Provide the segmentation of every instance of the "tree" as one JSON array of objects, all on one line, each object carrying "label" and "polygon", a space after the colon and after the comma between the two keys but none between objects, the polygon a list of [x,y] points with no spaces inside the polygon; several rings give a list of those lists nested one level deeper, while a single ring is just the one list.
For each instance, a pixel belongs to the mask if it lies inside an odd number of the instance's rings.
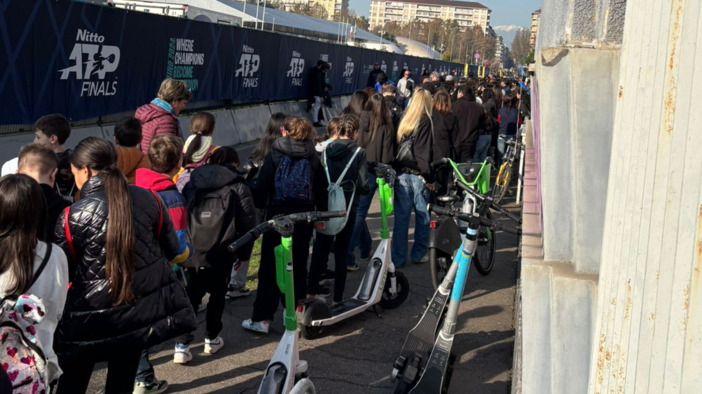
[{"label": "tree", "polygon": [[333,18],[334,21],[339,22],[345,22],[351,25],[355,26],[359,29],[369,31],[369,20],[364,16],[357,16],[353,10],[345,10],[340,13],[336,13]]},{"label": "tree", "polygon": [[445,50],[441,55],[441,60],[446,61],[451,61],[452,55],[451,51],[449,50]]},{"label": "tree", "polygon": [[513,59],[516,64],[524,64],[531,50],[530,43],[530,33],[525,29],[520,29],[516,34],[510,51]]},{"label": "tree", "polygon": [[289,11],[300,15],[304,15],[316,18],[323,19],[327,19],[328,14],[325,8],[321,4],[317,3],[310,4],[308,3],[302,4],[297,2]]}]

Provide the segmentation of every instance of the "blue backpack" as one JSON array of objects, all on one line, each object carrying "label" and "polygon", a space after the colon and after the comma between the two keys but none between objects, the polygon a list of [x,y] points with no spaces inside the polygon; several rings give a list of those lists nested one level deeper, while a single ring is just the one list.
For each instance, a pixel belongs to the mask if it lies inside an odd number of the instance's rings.
[{"label": "blue backpack", "polygon": [[310,161],[307,158],[295,159],[288,156],[284,156],[277,169],[275,175],[275,200],[280,201],[312,201],[312,170]]}]

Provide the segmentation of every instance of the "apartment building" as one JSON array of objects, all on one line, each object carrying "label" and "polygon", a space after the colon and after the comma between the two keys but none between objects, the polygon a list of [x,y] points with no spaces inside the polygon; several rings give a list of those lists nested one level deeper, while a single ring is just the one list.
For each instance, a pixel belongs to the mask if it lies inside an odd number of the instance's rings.
[{"label": "apartment building", "polygon": [[503,64],[505,63],[505,58],[507,54],[507,48],[505,44],[502,36],[497,36],[496,39],[495,53],[494,60],[495,60],[500,63],[500,68],[503,68]]},{"label": "apartment building", "polygon": [[532,13],[532,21],[530,35],[530,45],[532,49],[535,48],[536,37],[538,29],[540,14],[541,16],[541,9],[537,10]]},{"label": "apartment building", "polygon": [[474,2],[443,0],[394,0],[390,1],[380,0],[371,0],[371,6],[369,22],[371,28],[382,26],[386,23],[392,21],[402,24],[417,20],[428,22],[436,18],[444,20],[455,20],[463,31],[475,26],[479,25],[487,35],[490,19],[491,10],[482,4]]},{"label": "apartment building", "polygon": [[291,11],[295,4],[309,4],[311,5],[316,3],[322,5],[325,9],[327,13],[327,20],[333,20],[335,14],[340,14],[344,11],[348,11],[349,0],[281,0],[280,2],[283,6],[285,11]]}]

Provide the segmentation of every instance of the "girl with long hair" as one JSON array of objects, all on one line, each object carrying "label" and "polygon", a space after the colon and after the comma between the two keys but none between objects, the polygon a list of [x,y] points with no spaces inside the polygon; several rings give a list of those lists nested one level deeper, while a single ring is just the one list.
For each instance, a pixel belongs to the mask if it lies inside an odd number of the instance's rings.
[{"label": "girl with long hair", "polygon": [[180,193],[190,179],[190,173],[195,169],[206,163],[209,156],[219,147],[213,144],[213,136],[215,128],[215,118],[211,113],[205,112],[199,112],[192,117],[190,127],[191,136],[185,142],[183,149],[183,159],[182,170],[176,177],[176,184]]},{"label": "girl with long hair", "polygon": [[40,185],[27,175],[9,175],[0,179],[0,251],[0,297],[17,296],[29,293],[39,298],[44,315],[42,321],[35,325],[36,333],[47,360],[46,386],[61,375],[58,359],[53,349],[54,333],[64,309],[68,285],[68,272],[66,256],[61,249],[46,242],[47,203]]},{"label": "girl with long hair", "polygon": [[426,208],[429,198],[429,193],[434,190],[434,176],[430,165],[433,160],[434,127],[432,120],[432,96],[427,90],[420,88],[415,91],[411,101],[399,126],[397,137],[398,144],[406,144],[411,140],[413,157],[398,157],[402,147],[398,147],[398,155],[395,167],[398,172],[394,201],[395,207],[395,218],[393,234],[392,259],[396,267],[402,267],[407,261],[408,237],[409,225],[412,208],[415,212],[415,222],[414,243],[410,256],[411,262],[422,263],[427,252],[429,232],[429,214]]},{"label": "girl with long hair", "polygon": [[[394,161],[395,147],[395,133],[387,104],[383,97],[377,93],[372,95],[366,104],[366,109],[361,114],[359,122],[360,127],[355,139],[357,145],[366,150],[366,158],[369,163],[379,163],[390,164]],[[347,269],[353,271],[358,270],[359,266],[355,262],[354,250],[358,246],[361,260],[367,261],[371,257],[372,239],[366,223],[366,217],[377,188],[376,179],[374,171],[370,170],[367,175],[369,193],[360,200],[356,213],[354,228],[349,244],[349,250],[347,258]]]},{"label": "girl with long hair", "polygon": [[131,392],[142,350],[196,329],[197,321],[184,289],[167,264],[179,254],[179,243],[170,216],[159,196],[147,190],[127,185],[126,179],[116,165],[116,153],[114,147],[104,139],[89,137],[80,142],[73,152],[70,165],[82,198],[60,216],[56,229],[56,241],[68,257],[69,276],[72,282],[63,316],[56,332],[54,348],[59,356],[59,363],[64,372],[59,385],[58,394],[85,393],[95,364],[99,362],[107,362],[108,375],[105,390],[105,394]]},{"label": "girl with long hair", "polygon": [[341,114],[343,115],[348,114],[355,116],[358,119],[365,107],[366,103],[369,99],[369,95],[365,92],[361,90],[358,90],[353,93],[350,100],[348,105],[344,109]]},{"label": "girl with long hair", "polygon": [[[434,158],[437,160],[446,157],[455,159],[455,154],[453,150],[454,142],[456,136],[459,132],[459,127],[458,118],[452,112],[451,99],[449,93],[440,88],[434,96],[432,119],[434,127]],[[442,168],[436,175],[436,179],[438,183],[437,192],[440,195],[445,194],[447,190],[450,168]]]},{"label": "girl with long hair", "polygon": [[259,170],[263,164],[267,156],[270,152],[275,141],[287,135],[284,127],[285,123],[289,116],[282,113],[276,113],[271,116],[266,129],[259,143],[243,167],[244,175],[253,191],[256,187],[256,181],[258,176]]}]

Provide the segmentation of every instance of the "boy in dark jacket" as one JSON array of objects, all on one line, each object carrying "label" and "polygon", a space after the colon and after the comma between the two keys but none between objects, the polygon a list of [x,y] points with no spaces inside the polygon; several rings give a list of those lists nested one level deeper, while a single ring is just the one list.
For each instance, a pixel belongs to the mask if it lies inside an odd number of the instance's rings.
[{"label": "boy in dark jacket", "polygon": [[[193,170],[189,181],[183,190],[189,209],[189,214],[187,219],[188,239],[193,249],[193,256],[185,264],[189,279],[186,290],[194,309],[198,309],[205,294],[210,294],[206,315],[205,353],[214,354],[224,346],[224,341],[219,335],[223,327],[222,318],[231,271],[236,260],[248,262],[253,246],[252,242],[233,253],[228,251],[228,245],[256,226],[256,213],[251,192],[243,176],[238,173],[239,158],[236,150],[231,147],[221,147],[210,155],[207,164]],[[175,363],[184,364],[192,359],[189,347],[194,338],[191,332],[176,339]]]},{"label": "boy in dark jacket", "polygon": [[[178,256],[170,262],[177,264],[185,262],[192,252],[186,241],[186,224],[187,206],[184,198],[178,191],[172,179],[179,170],[182,159],[183,141],[179,138],[169,134],[162,134],[153,138],[148,150],[148,157],[152,169],[142,168],[137,169],[135,173],[135,182],[136,186],[155,192],[161,199],[170,216],[179,241]],[[153,367],[149,361],[149,350],[145,349],[142,354],[137,373],[134,394],[145,394],[165,391],[168,386],[168,382],[156,379]],[[137,149],[133,148],[137,153],[142,154]]]},{"label": "boy in dark jacket", "polygon": [[[255,200],[258,208],[267,209],[266,220],[278,215],[310,211],[326,211],[328,204],[327,181],[312,139],[317,133],[308,120],[296,117],[290,117],[285,124],[286,137],[276,140],[259,173],[257,194]],[[261,259],[258,276],[259,282],[252,318],[241,323],[243,328],[267,334],[269,325],[280,301],[280,292],[277,286],[276,279],[274,248],[280,244],[281,236],[271,230],[263,235],[261,251]],[[304,299],[306,295],[307,263],[313,228],[307,224],[296,224],[293,236],[293,254],[295,296],[297,300]],[[282,190],[285,185],[282,175],[286,166],[309,165],[310,179],[294,179],[299,183],[304,183],[299,191],[308,190],[299,198],[284,197],[286,191]]]},{"label": "boy in dark jacket", "polygon": [[333,243],[335,264],[334,279],[334,296],[333,301],[337,303],[342,301],[347,271],[346,266],[349,244],[354,228],[357,207],[361,196],[369,194],[367,171],[367,160],[364,149],[357,146],[354,139],[359,127],[358,120],[352,115],[342,115],[331,120],[330,126],[335,125],[336,133],[332,138],[332,142],[327,146],[323,155],[327,162],[321,163],[327,167],[330,182],[337,182],[348,164],[351,163],[340,185],[343,189],[346,200],[348,215],[345,227],[335,236],[327,235],[317,232],[314,244],[307,291],[312,297],[318,294],[324,296],[330,295],[329,291],[319,285],[321,275],[326,269],[329,254]]},{"label": "boy in dark jacket", "polygon": [[397,130],[401,118],[403,113],[401,106],[396,102],[396,87],[389,83],[385,83],[382,87],[382,94],[385,101],[390,111],[393,125],[394,129]]},{"label": "boy in dark jacket", "polygon": [[142,126],[140,121],[133,117],[126,117],[119,120],[116,124],[114,130],[114,138],[116,146],[117,158],[117,165],[126,177],[130,186],[135,184],[136,173],[138,169],[143,168],[150,169],[151,167],[149,160],[148,155],[141,152],[137,146],[138,146],[142,139]]},{"label": "boy in dark jacket", "polygon": [[47,201],[48,207],[46,242],[54,242],[54,230],[59,217],[64,210],[71,205],[70,201],[62,196],[56,191],[55,186],[56,177],[58,170],[58,159],[56,153],[47,147],[36,144],[30,144],[21,148],[18,159],[18,173],[29,176],[38,182],[42,190]]}]

